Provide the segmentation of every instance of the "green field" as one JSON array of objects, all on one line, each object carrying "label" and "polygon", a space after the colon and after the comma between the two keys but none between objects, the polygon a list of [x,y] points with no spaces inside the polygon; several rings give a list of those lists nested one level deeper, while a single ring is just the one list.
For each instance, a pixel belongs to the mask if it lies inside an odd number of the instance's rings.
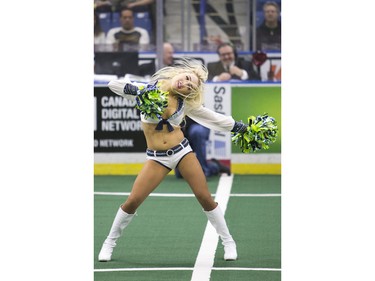
[{"label": "green field", "polygon": [[[187,184],[182,180],[169,175],[165,180],[141,206],[137,211],[137,215],[119,240],[112,257],[112,261],[103,263],[97,261],[98,254],[120,204],[125,200],[127,195],[112,194],[116,192],[130,192],[135,176],[95,176],[94,183],[94,280],[132,280],[136,281],[149,280],[171,280],[186,281],[191,279],[195,263],[201,244],[207,222],[206,217]],[[210,277],[210,281],[233,280],[281,280],[281,177],[277,175],[234,175],[231,191],[225,215],[229,228],[236,242],[239,257],[237,261],[228,262],[223,260],[223,246],[218,242]],[[210,190],[214,197],[220,177],[215,177],[208,180]],[[188,195],[180,198],[179,195]],[[169,196],[159,196],[163,194]]]}]

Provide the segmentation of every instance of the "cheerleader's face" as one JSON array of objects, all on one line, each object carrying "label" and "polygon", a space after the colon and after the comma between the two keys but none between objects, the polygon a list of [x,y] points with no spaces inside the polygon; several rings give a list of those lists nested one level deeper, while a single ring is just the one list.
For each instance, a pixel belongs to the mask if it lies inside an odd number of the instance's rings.
[{"label": "cheerleader's face", "polygon": [[181,73],[173,77],[171,82],[172,88],[173,91],[183,96],[187,97],[192,91],[196,91],[199,82],[198,77],[194,74],[190,73],[186,72],[188,73]]}]

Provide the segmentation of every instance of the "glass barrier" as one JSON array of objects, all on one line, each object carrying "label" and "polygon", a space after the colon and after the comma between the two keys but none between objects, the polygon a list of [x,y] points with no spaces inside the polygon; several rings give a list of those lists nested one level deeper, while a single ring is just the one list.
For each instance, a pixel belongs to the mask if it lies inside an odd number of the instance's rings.
[{"label": "glass barrier", "polygon": [[[106,67],[94,67],[101,70],[95,74],[115,74],[119,76],[125,75],[124,71],[127,67],[121,66],[119,53],[136,53],[137,56],[132,55],[131,59],[138,57],[139,65],[146,63],[156,63],[156,69],[163,64],[163,49],[162,42],[168,42],[172,44],[175,57],[187,55],[197,57],[208,63],[219,60],[218,47],[221,43],[229,42],[233,45],[236,56],[253,64],[254,69],[260,74],[262,81],[281,81],[281,0],[270,1],[259,0],[155,0],[150,9],[146,10],[134,10],[132,16],[132,23],[136,28],[129,32],[121,30],[121,26],[129,25],[128,14],[123,15],[119,7],[114,7],[110,10],[99,11],[95,13],[94,24],[97,35],[94,46],[95,56]],[[104,63],[103,57],[108,58],[115,69],[108,71],[111,66],[110,62]],[[136,68],[132,67],[134,70],[132,74],[136,75]],[[103,73],[103,68],[107,69],[108,73]],[[149,34],[145,40],[144,33]],[[162,32],[157,28],[162,27]],[[109,31],[116,28],[115,32]],[[160,34],[162,38],[156,38]],[[135,60],[131,60],[133,66]],[[142,32],[138,28],[143,28]]]},{"label": "glass barrier", "polygon": [[[133,25],[146,31],[148,35],[147,45],[142,51],[155,51],[157,27],[162,26],[163,41],[167,41],[175,45],[182,51],[216,51],[216,46],[222,42],[230,42],[234,44],[238,51],[281,51],[281,0],[270,1],[262,0],[235,0],[231,1],[223,0],[157,0],[146,10],[134,10],[132,18]],[[121,11],[113,6],[113,11],[103,10],[97,10],[94,23],[107,37],[110,29],[122,27]],[[162,14],[158,16],[156,6],[160,4],[163,5]],[[102,40],[95,43],[106,43]],[[161,19],[162,25],[159,25]]]}]

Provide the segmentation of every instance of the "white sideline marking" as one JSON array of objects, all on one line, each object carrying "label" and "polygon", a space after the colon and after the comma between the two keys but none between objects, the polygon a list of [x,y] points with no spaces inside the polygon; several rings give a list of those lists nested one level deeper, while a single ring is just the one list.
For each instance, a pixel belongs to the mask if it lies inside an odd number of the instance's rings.
[{"label": "white sideline marking", "polygon": [[[272,194],[258,194],[242,193],[236,194],[238,193],[236,193],[230,194],[230,197],[281,197],[281,194],[276,194],[278,193]],[[157,197],[195,197],[195,195],[194,194],[178,193],[152,193],[148,196]],[[119,196],[127,196],[131,193],[129,192],[94,192],[94,195],[100,195]],[[216,193],[211,195],[216,197]]]},{"label": "white sideline marking", "polygon": [[111,268],[101,269],[94,269],[94,272],[106,272],[125,271],[189,271],[194,269],[191,267],[164,267],[162,268],[115,268],[109,269]]},{"label": "white sideline marking", "polygon": [[[209,280],[212,269],[214,263],[214,259],[219,237],[214,228],[208,220],[202,241],[194,267],[191,281],[202,281]],[[224,175],[225,174],[221,175],[217,190],[215,197],[215,201],[218,203],[224,215],[226,210],[227,204],[229,199],[233,181],[233,175],[228,176]]]},{"label": "white sideline marking", "polygon": [[[176,193],[152,193],[148,196],[155,197],[195,197],[195,195],[194,194]],[[130,192],[94,192],[94,195],[107,195],[122,196],[126,196],[130,195]]]},{"label": "white sideline marking", "polygon": [[249,194],[243,193],[245,194],[239,193],[241,194],[230,194],[231,197],[281,197],[281,194]]},{"label": "white sideline marking", "polygon": [[277,268],[247,268],[237,267],[223,268],[213,267],[212,270],[225,271],[231,271],[229,270],[238,271],[281,271],[281,269]]},{"label": "white sideline marking", "polygon": [[[109,272],[128,271],[191,271],[195,269],[192,267],[160,267],[158,268],[114,268],[98,269],[94,269],[94,272]],[[281,271],[281,269],[277,268],[253,268],[233,267],[225,268],[212,267],[212,270],[225,271]]]}]

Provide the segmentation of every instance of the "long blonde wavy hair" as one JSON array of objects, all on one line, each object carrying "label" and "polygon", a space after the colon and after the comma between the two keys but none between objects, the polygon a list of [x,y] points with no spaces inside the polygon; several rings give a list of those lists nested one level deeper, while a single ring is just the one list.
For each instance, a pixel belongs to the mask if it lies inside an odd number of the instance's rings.
[{"label": "long blonde wavy hair", "polygon": [[[204,101],[204,85],[207,80],[208,75],[208,71],[205,65],[199,61],[195,59],[188,57],[182,57],[177,60],[173,66],[168,66],[161,69],[156,72],[151,78],[151,83],[155,83],[157,81],[162,82],[162,88],[163,86],[163,80],[169,81],[173,77],[181,73],[188,73],[195,74],[198,78],[198,85],[193,85],[192,89],[188,96],[181,94],[176,90],[172,91],[176,94],[183,98],[187,104],[194,108],[196,108],[202,105]],[[169,90],[168,88],[163,90]]]}]

